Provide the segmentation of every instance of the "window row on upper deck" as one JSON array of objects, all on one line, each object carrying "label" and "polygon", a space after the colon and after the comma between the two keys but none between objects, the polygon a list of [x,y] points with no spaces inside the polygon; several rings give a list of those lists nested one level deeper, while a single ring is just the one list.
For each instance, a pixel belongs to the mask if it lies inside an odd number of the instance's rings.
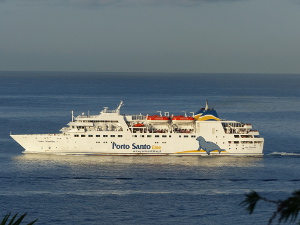
[{"label": "window row on upper deck", "polygon": [[[124,136],[122,135],[90,135],[92,134],[88,135],[82,134],[81,135],[77,134],[74,134],[74,137],[105,137],[103,138],[112,137],[117,137],[121,138]],[[132,135],[132,137],[136,138],[140,137],[138,138],[146,138],[144,137],[151,138],[153,137],[158,138],[170,138],[173,136],[171,135],[152,135],[148,134],[150,135]],[[196,138],[196,135],[180,135],[177,137],[182,138],[180,137],[187,138]]]},{"label": "window row on upper deck", "polygon": [[117,123],[120,121],[116,120],[77,120],[77,122],[92,123]]},{"label": "window row on upper deck", "polygon": [[222,126],[225,127],[244,127],[244,124],[239,122],[222,122]]}]

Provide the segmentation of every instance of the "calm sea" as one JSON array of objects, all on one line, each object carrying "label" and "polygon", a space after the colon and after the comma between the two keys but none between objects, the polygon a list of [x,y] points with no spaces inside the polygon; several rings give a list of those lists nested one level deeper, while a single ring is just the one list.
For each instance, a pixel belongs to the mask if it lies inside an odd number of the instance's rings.
[{"label": "calm sea", "polygon": [[[300,75],[273,74],[160,74],[138,73],[84,73],[50,72],[0,72],[0,216],[9,213],[27,213],[26,222],[39,218],[36,224],[59,225],[83,224],[87,225],[106,224],[251,224],[266,224],[275,207],[267,204],[259,204],[254,214],[250,216],[239,204],[244,198],[244,194],[254,189],[269,198],[278,199],[286,197],[293,191],[300,188],[300,121]],[[104,106],[115,108],[122,99],[125,104],[121,112],[127,114],[153,114],[159,111],[180,114],[194,112],[208,100],[211,107],[215,108],[222,119],[231,119],[252,124],[254,129],[258,129],[265,140],[265,155],[261,157],[220,157],[208,156],[204,157],[134,156],[76,156],[54,155],[22,155],[23,148],[10,138],[9,134],[56,133],[71,120],[71,109],[76,116],[82,113],[98,114]]]}]

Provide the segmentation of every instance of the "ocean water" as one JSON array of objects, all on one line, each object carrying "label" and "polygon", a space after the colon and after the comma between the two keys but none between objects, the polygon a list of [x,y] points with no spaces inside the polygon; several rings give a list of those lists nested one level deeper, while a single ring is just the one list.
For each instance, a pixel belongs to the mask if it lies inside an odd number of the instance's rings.
[{"label": "ocean water", "polygon": [[[271,199],[283,199],[296,189],[300,189],[300,121],[300,75],[272,74],[166,74],[130,73],[11,72],[0,72],[0,216],[9,213],[27,213],[26,222],[38,219],[37,224],[83,224],[87,225],[108,224],[266,224],[275,209],[273,205],[262,203],[258,205],[254,214],[250,216],[240,204],[244,198],[244,194],[254,190]],[[180,114],[194,112],[208,100],[211,107],[215,108],[221,118],[230,119],[252,124],[254,129],[258,129],[265,140],[264,157],[218,157],[214,156],[196,157],[156,156],[78,156],[22,154],[23,148],[10,138],[9,134],[36,133],[56,133],[71,120],[71,109],[76,116],[82,113],[98,114],[104,106],[115,108],[122,99],[125,103],[120,112],[127,114],[153,114],[159,111]]]}]

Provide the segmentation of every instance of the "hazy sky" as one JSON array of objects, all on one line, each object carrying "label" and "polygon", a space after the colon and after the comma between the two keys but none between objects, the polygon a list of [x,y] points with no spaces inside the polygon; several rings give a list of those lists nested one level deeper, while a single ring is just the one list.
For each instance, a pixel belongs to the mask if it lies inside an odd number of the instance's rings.
[{"label": "hazy sky", "polygon": [[0,0],[0,71],[12,70],[17,71],[75,71],[110,72],[163,72],[226,73],[300,73],[300,0]]}]

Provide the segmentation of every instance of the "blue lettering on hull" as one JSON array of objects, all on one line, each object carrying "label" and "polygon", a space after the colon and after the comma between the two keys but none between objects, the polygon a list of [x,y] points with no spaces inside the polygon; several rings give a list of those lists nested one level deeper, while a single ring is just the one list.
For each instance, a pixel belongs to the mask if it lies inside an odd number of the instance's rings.
[{"label": "blue lettering on hull", "polygon": [[126,144],[119,145],[114,142],[112,144],[112,149],[130,149],[130,145],[126,145]]},{"label": "blue lettering on hull", "polygon": [[152,147],[149,145],[145,145],[147,144],[141,145],[136,145],[134,142],[132,145],[132,149],[149,149]]},{"label": "blue lettering on hull", "polygon": [[112,144],[112,149],[134,149],[132,150],[139,149],[151,149],[151,145],[143,144],[144,145],[139,145],[135,143],[134,144],[133,142],[131,146],[127,144],[116,144],[114,141]]}]

